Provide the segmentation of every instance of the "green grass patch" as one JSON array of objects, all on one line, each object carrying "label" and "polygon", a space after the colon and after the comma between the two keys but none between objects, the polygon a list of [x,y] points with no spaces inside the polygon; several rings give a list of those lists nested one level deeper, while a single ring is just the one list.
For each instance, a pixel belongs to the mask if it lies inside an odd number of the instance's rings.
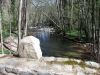
[{"label": "green grass patch", "polygon": [[3,36],[3,40],[4,40],[8,37],[9,37],[10,34],[8,33],[10,32],[5,29],[3,29],[2,32]]},{"label": "green grass patch", "polygon": [[[79,30],[73,30],[70,32],[65,33],[68,34],[66,36],[71,39],[74,39],[79,38],[78,31]],[[81,37],[80,35],[80,40],[84,40],[86,37],[84,33],[82,31]]]},{"label": "green grass patch", "polygon": [[85,62],[82,61],[79,63],[78,64],[80,67],[85,68],[86,66]]},{"label": "green grass patch", "polygon": [[[9,38],[10,34],[9,30],[5,29],[2,30],[3,40],[5,40],[8,36]],[[16,37],[18,37],[18,35],[14,33],[11,33],[11,36]]]},{"label": "green grass patch", "polygon": [[11,36],[16,37],[18,37],[18,35],[13,33],[12,32]]},{"label": "green grass patch", "polygon": [[[11,52],[9,50],[5,49],[3,49],[5,54],[9,54]],[[2,49],[0,47],[0,54],[2,54]]]},{"label": "green grass patch", "polygon": [[61,62],[60,64],[65,65],[65,64],[70,65],[75,65],[79,63],[75,61],[63,61],[65,62]]},{"label": "green grass patch", "polygon": [[86,65],[84,61],[82,61],[79,63],[76,61],[69,60],[69,61],[58,62],[60,63],[58,64],[65,65],[70,65],[74,66],[75,65],[79,65],[80,67],[85,69],[85,67],[87,67],[93,69],[100,70],[100,67],[98,68],[88,65]]},{"label": "green grass patch", "polygon": [[78,36],[78,31],[76,30],[72,30],[71,32],[67,33],[68,35],[77,36]]}]

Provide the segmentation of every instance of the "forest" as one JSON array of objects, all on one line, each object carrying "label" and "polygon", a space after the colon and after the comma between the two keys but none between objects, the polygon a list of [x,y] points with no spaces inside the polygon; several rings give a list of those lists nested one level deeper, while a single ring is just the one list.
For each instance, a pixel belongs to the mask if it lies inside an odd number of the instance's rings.
[{"label": "forest", "polygon": [[60,34],[63,37],[65,37],[71,40],[73,40],[80,43],[88,43],[90,47],[91,54],[100,62],[100,20],[100,0],[0,0],[0,31],[1,43],[2,47],[1,48],[2,52],[0,53],[3,53],[3,40],[4,40],[9,36],[13,36],[18,37],[18,42],[24,37],[28,35],[28,27],[34,27],[44,25],[48,25],[48,24],[54,28],[56,33]]}]

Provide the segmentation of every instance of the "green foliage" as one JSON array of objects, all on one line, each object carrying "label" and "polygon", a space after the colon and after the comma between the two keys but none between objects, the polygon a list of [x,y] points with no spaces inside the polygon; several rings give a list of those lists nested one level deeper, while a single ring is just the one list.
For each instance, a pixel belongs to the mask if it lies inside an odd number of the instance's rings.
[{"label": "green foliage", "polygon": [[9,18],[8,11],[5,9],[3,9],[2,14],[2,22],[6,22],[5,23],[9,22]]},{"label": "green foliage", "polygon": [[18,37],[18,35],[17,34],[13,34],[12,32],[11,36]]},{"label": "green foliage", "polygon": [[[79,38],[78,34],[79,36],[79,33],[77,29],[75,30],[71,30],[70,32],[66,32],[68,38],[69,37],[70,39]],[[82,34],[80,38],[85,40],[86,37],[83,31],[82,30]]]},{"label": "green foliage", "polygon": [[70,30],[72,31],[66,34],[68,34],[74,36],[78,36],[78,31],[76,30]]},{"label": "green foliage", "polygon": [[[5,49],[3,49],[5,54],[9,54],[10,53],[9,50]],[[0,54],[2,54],[2,49],[0,47]]]},{"label": "green foliage", "polygon": [[17,20],[12,20],[11,25],[12,29],[11,27],[12,31],[16,31],[17,29]]},{"label": "green foliage", "polygon": [[[8,37],[10,36],[10,31],[6,29],[4,29],[2,30],[3,40],[4,40]],[[11,36],[17,37],[19,35],[12,33],[11,32]]]},{"label": "green foliage", "polygon": [[7,29],[3,29],[2,32],[3,36],[3,40],[5,40],[5,38],[6,38],[10,35],[8,30]]}]

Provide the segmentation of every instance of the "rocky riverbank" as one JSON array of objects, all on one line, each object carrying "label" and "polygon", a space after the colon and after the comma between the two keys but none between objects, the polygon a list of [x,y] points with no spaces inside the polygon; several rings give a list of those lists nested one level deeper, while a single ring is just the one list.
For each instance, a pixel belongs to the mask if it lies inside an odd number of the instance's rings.
[{"label": "rocky riverbank", "polygon": [[[18,52],[20,57],[15,57],[12,55],[4,55],[6,54],[0,55],[0,75],[100,75],[100,64],[95,62],[88,61],[84,61],[75,59],[64,58],[48,57],[43,57],[42,54],[40,47],[40,43],[38,39],[32,36],[28,36],[22,39],[21,40],[19,44],[19,47]],[[4,44],[8,47],[6,48],[10,48],[10,50],[15,51],[17,50],[17,44],[14,42],[11,43],[12,39],[14,40],[13,38],[7,41],[5,41],[6,43]]]},{"label": "rocky riverbank", "polygon": [[40,59],[36,59],[22,58],[18,58],[14,57],[11,55],[0,55],[1,56],[0,59],[0,75],[100,75],[100,64],[95,62],[87,61],[83,61],[75,59],[62,58],[48,57],[43,57]]}]

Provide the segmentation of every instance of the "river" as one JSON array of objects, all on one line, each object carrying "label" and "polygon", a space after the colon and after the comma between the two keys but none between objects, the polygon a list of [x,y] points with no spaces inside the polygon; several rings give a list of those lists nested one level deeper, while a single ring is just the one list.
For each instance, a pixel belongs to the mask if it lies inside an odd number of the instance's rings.
[{"label": "river", "polygon": [[43,56],[51,56],[58,57],[62,57],[67,58],[65,57],[70,58],[74,58],[78,59],[94,61],[94,60],[93,56],[89,53],[84,53],[84,51],[85,49],[80,48],[82,47],[78,47],[80,46],[76,44],[76,42],[71,41],[67,39],[66,39],[59,35],[54,33],[45,32],[41,31],[43,32],[32,32],[33,36],[37,37],[40,41],[41,51],[42,49]]}]

